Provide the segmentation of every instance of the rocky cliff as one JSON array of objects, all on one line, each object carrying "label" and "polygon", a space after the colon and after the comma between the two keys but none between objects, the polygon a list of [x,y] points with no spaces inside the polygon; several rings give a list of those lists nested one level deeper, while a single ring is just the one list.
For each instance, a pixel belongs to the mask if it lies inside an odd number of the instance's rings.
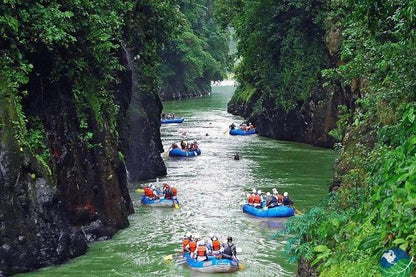
[{"label": "rocky cliff", "polygon": [[[351,86],[344,86],[339,82],[323,87],[324,79],[321,77],[317,77],[316,82],[305,101],[298,101],[296,107],[290,110],[286,110],[267,93],[252,88],[249,98],[235,97],[228,103],[228,112],[236,115],[240,115],[255,124],[257,130],[260,135],[277,139],[300,142],[323,147],[332,147],[336,140],[335,138],[329,135],[330,131],[336,128],[336,123],[338,119],[340,105],[344,105],[349,109],[353,109],[355,101],[358,97],[358,88]],[[327,34],[326,44],[327,48],[326,68],[332,68],[337,66],[340,62],[337,52],[337,48],[339,45],[340,36],[339,31],[334,31]],[[240,89],[240,94],[248,94]],[[239,88],[235,93],[239,94]]]}]

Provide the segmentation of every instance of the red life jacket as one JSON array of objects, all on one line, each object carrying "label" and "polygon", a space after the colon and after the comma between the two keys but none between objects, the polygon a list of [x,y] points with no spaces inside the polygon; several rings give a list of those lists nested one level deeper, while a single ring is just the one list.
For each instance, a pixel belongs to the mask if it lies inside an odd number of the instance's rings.
[{"label": "red life jacket", "polygon": [[190,239],[188,238],[184,238],[182,242],[183,248],[184,251],[186,247],[190,242]]},{"label": "red life jacket", "polygon": [[199,245],[197,251],[197,255],[200,256],[206,256],[206,246],[204,245]]},{"label": "red life jacket", "polygon": [[177,196],[177,189],[178,188],[174,187],[173,186],[172,191],[173,196]]},{"label": "red life jacket", "polygon": [[147,188],[144,189],[145,196],[150,197],[148,198],[153,198],[153,191],[152,189],[147,187]]},{"label": "red life jacket", "polygon": [[250,194],[248,199],[248,203],[251,204],[255,203],[254,202],[255,195],[254,194]]},{"label": "red life jacket", "polygon": [[192,241],[188,243],[190,252],[194,252],[196,249],[196,243],[197,245],[196,241]]},{"label": "red life jacket", "polygon": [[256,203],[260,204],[261,202],[261,196],[259,195],[255,195],[254,199],[254,203]]},{"label": "red life jacket", "polygon": [[280,194],[279,193],[277,198],[279,203],[282,203],[283,201],[283,196]]},{"label": "red life jacket", "polygon": [[216,251],[220,250],[221,246],[221,244],[219,240],[215,240],[213,241],[212,242],[212,247],[214,251]]}]

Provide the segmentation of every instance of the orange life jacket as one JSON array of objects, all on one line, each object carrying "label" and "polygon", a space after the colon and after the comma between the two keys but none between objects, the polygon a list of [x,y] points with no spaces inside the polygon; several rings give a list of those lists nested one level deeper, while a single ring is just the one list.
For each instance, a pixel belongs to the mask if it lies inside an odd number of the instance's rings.
[{"label": "orange life jacket", "polygon": [[197,255],[200,256],[206,256],[206,246],[204,245],[199,245],[197,251]]},{"label": "orange life jacket", "polygon": [[255,195],[254,198],[254,203],[256,203],[260,204],[261,202],[261,196],[259,195]]},{"label": "orange life jacket", "polygon": [[282,203],[283,201],[283,196],[280,194],[279,193],[277,198],[279,203]]},{"label": "orange life jacket", "polygon": [[219,240],[215,240],[213,241],[212,242],[212,248],[215,252],[216,251],[220,250],[221,246],[221,244]]},{"label": "orange life jacket", "polygon": [[152,198],[153,196],[153,190],[151,188],[147,187],[144,189],[145,196],[150,197],[148,198]]},{"label": "orange life jacket", "polygon": [[254,202],[255,195],[254,194],[250,194],[248,199],[248,203],[251,204],[255,203]]},{"label": "orange life jacket", "polygon": [[177,196],[177,189],[178,188],[174,187],[173,186],[172,191],[173,196]]},{"label": "orange life jacket", "polygon": [[182,242],[183,248],[184,251],[186,247],[190,242],[190,239],[188,238],[184,238]]},{"label": "orange life jacket", "polygon": [[197,245],[196,241],[192,241],[188,243],[190,252],[194,252],[196,249],[196,243]]}]

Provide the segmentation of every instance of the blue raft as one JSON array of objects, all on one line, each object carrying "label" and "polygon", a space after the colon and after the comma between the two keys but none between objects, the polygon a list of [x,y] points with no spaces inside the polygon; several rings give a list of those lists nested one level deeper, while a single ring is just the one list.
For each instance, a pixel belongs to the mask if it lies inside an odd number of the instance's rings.
[{"label": "blue raft", "polygon": [[234,272],[239,270],[239,266],[238,262],[233,260],[227,259],[218,259],[213,256],[208,256],[208,260],[204,261],[198,261],[195,259],[191,258],[189,253],[185,253],[184,257],[186,260],[186,265],[190,268],[195,271],[207,273],[215,273]]},{"label": "blue raft", "polygon": [[239,128],[235,129],[231,129],[229,132],[230,135],[240,135],[240,136],[256,134],[256,129],[252,129],[248,130],[245,131]]},{"label": "blue raft", "polygon": [[147,197],[144,195],[142,195],[141,202],[143,205],[155,207],[173,207],[175,203],[173,202],[176,201],[178,200],[168,199],[163,199],[165,198],[157,199],[151,199]]},{"label": "blue raft", "polygon": [[201,154],[201,150],[199,149],[191,151],[187,151],[177,148],[176,148],[169,151],[169,156],[172,157],[191,157],[196,156]]},{"label": "blue raft", "polygon": [[184,118],[176,118],[172,119],[161,119],[161,123],[163,124],[178,123],[182,123],[184,120]]},{"label": "blue raft", "polygon": [[253,206],[248,204],[244,204],[243,207],[243,212],[259,217],[289,217],[294,215],[295,211],[292,207],[288,206],[280,206],[269,208],[266,210],[262,208],[258,208],[254,207]]}]

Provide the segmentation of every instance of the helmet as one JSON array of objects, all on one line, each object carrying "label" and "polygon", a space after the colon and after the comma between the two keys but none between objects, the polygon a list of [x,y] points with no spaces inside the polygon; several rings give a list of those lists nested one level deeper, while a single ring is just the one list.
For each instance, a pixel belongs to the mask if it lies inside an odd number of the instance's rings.
[{"label": "helmet", "polygon": [[230,236],[227,237],[227,242],[232,242],[232,237]]},{"label": "helmet", "polygon": [[202,237],[198,234],[195,234],[194,236],[195,240],[200,240],[201,238]]},{"label": "helmet", "polygon": [[278,192],[276,188],[273,188],[272,191],[274,193],[278,193]]},{"label": "helmet", "polygon": [[286,198],[288,196],[288,192],[284,192],[283,196],[284,195]]},{"label": "helmet", "polygon": [[272,194],[269,192],[267,192],[266,195],[269,196]]},{"label": "helmet", "polygon": [[199,241],[199,245],[205,245],[205,239],[204,241],[203,239]]},{"label": "helmet", "polygon": [[252,191],[254,193],[256,193],[257,191],[254,187]]},{"label": "helmet", "polygon": [[259,195],[263,193],[261,192],[263,191],[259,190],[257,192]]},{"label": "helmet", "polygon": [[210,234],[209,232],[209,238],[213,238],[214,236],[215,235],[211,232]]},{"label": "helmet", "polygon": [[185,234],[185,238],[186,237],[190,238],[192,235],[190,232],[188,232]]}]

